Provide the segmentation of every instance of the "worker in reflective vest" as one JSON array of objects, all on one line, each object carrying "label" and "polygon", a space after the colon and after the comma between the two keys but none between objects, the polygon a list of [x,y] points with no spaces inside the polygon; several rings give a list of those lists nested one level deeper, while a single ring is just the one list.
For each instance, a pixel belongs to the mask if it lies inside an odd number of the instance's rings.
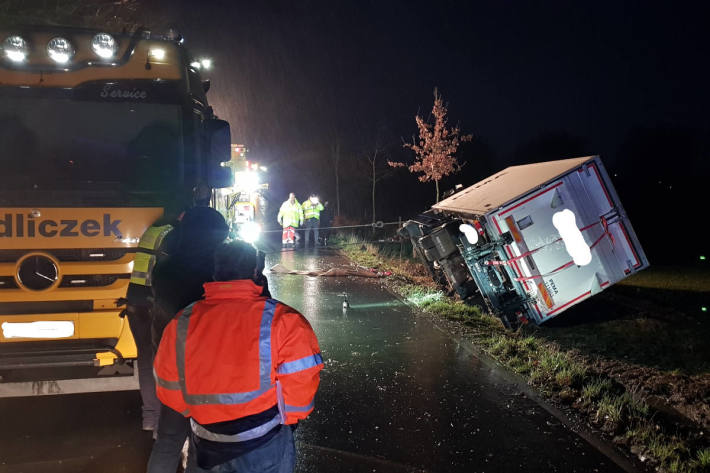
[{"label": "worker in reflective vest", "polygon": [[152,302],[152,271],[159,257],[167,253],[166,246],[166,238],[174,227],[164,219],[160,219],[145,231],[140,240],[136,252],[126,298],[127,302],[126,312],[128,320],[137,348],[137,364],[140,392],[142,404],[142,430],[156,430],[160,409],[160,405],[155,392],[155,384],[152,372],[153,346],[151,340]]},{"label": "worker in reflective vest", "polygon": [[292,472],[295,467],[295,450],[292,431],[298,421],[306,418],[314,408],[314,397],[319,384],[319,373],[323,366],[317,339],[308,321],[297,311],[265,295],[263,287],[254,282],[262,280],[258,253],[247,243],[236,241],[222,246],[215,253],[215,282],[205,283],[205,298],[181,310],[165,329],[154,363],[158,397],[167,406],[189,418],[199,466],[211,471],[228,472],[256,472],[254,465],[275,465],[273,470],[281,473]]},{"label": "worker in reflective vest", "polygon": [[151,286],[151,273],[157,261],[158,252],[164,239],[173,228],[171,224],[159,225],[154,224],[145,231],[140,240],[137,248],[130,280],[130,284],[150,288]]},{"label": "worker in reflective vest", "polygon": [[314,247],[318,246],[319,240],[320,215],[324,208],[323,204],[321,204],[317,195],[311,194],[308,200],[303,203],[302,206],[304,217],[305,236],[304,245],[307,249],[309,245],[309,240],[311,231],[313,232],[314,240]]},{"label": "worker in reflective vest", "polygon": [[283,226],[282,241],[283,248],[294,247],[297,239],[299,238],[296,233],[296,230],[303,222],[304,217],[302,207],[296,199],[294,193],[290,193],[288,199],[281,206],[277,217],[278,223]]}]

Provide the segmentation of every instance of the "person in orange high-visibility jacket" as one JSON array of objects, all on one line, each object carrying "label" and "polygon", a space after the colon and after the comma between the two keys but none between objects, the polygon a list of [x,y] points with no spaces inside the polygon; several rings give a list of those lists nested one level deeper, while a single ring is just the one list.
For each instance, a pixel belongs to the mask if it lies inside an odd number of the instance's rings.
[{"label": "person in orange high-visibility jacket", "polygon": [[316,336],[306,318],[294,309],[268,297],[261,272],[263,258],[252,246],[240,241],[222,245],[215,253],[215,282],[205,283],[205,298],[180,311],[164,330],[154,363],[158,397],[164,404],[190,418],[193,441],[196,447],[198,465],[211,471],[244,473],[256,470],[249,466],[269,461],[275,465],[274,472],[292,472],[295,467],[295,450],[292,431],[298,421],[306,418],[312,411],[323,364]]}]

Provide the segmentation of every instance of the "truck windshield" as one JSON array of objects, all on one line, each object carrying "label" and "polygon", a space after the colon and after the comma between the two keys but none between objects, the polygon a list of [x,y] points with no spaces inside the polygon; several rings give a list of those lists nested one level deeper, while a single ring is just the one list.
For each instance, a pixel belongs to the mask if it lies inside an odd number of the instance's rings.
[{"label": "truck windshield", "polygon": [[182,131],[180,106],[174,104],[76,101],[66,98],[50,98],[2,96],[0,110],[0,183],[4,190],[35,188],[53,190],[70,190],[104,185],[127,192],[148,193],[165,191],[175,184],[182,160]]}]

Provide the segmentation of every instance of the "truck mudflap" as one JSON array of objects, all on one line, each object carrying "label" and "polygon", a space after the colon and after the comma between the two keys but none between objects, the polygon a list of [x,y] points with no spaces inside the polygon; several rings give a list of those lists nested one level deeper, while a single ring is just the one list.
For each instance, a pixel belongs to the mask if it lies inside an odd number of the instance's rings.
[{"label": "truck mudflap", "polygon": [[[431,268],[441,268],[450,286],[465,300],[477,294],[489,309],[500,316],[509,327],[527,319],[540,324],[630,275],[647,267],[649,263],[600,159],[596,156],[509,168],[463,191],[463,196],[452,196],[436,205],[427,218],[435,218],[435,227],[410,220],[403,228]],[[529,186],[521,185],[520,178],[532,175]],[[512,196],[506,185],[524,191]],[[468,274],[461,275],[459,259],[465,264]],[[452,264],[459,267],[458,275],[449,269]],[[453,245],[458,252],[449,251]],[[476,285],[472,291],[470,281]]]}]

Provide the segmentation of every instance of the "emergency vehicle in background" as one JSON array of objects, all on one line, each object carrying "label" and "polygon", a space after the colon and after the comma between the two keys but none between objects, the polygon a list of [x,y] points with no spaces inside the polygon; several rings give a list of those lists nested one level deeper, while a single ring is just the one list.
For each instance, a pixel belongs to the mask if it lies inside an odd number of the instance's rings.
[{"label": "emergency vehicle in background", "polygon": [[23,27],[0,30],[0,264],[0,396],[5,396],[33,394],[111,390],[138,386],[116,378],[95,375],[119,371],[129,373],[137,351],[126,319],[121,316],[136,247],[144,230],[167,210],[176,212],[189,206],[192,188],[201,181],[215,188],[231,186],[233,176],[222,164],[230,159],[229,123],[216,118],[205,97],[210,84],[203,79],[177,36],[165,37],[140,29],[132,34],[117,35],[95,30],[58,27]]},{"label": "emergency vehicle in background", "polygon": [[266,180],[267,168],[254,161],[249,160],[247,156],[248,150],[243,144],[231,144],[231,160],[224,164],[234,175],[234,186],[218,189],[215,193],[215,208],[222,213],[229,225],[231,238],[239,238],[252,243],[259,239],[264,222],[267,205],[267,193],[269,186]]},{"label": "emergency vehicle in background", "polygon": [[436,279],[443,279],[464,301],[481,302],[510,328],[528,320],[540,324],[650,265],[599,156],[593,156],[509,167],[435,204],[431,210],[406,223],[401,232],[412,240],[414,247]]}]

